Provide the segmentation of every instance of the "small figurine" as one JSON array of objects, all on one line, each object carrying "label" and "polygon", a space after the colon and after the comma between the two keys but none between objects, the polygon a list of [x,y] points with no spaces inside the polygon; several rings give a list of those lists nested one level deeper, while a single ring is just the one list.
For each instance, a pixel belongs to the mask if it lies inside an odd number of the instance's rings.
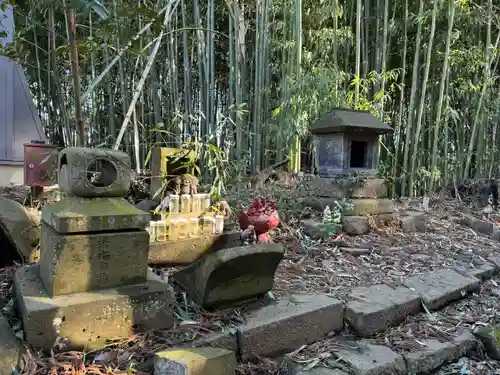
[{"label": "small figurine", "polygon": [[182,181],[180,176],[176,176],[174,180],[174,188],[175,194],[179,195],[180,194]]}]

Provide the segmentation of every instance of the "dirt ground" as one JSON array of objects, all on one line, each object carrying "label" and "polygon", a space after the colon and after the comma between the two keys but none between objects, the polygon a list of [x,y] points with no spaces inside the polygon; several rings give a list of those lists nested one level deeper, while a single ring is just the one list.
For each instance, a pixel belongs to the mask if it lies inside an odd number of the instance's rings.
[{"label": "dirt ground", "polygon": [[[300,223],[302,219],[321,215],[304,207],[304,200],[312,194],[306,189],[272,187],[266,190],[248,191],[231,197],[237,203],[233,209],[245,207],[251,199],[262,195],[275,198],[283,223],[273,235],[274,240],[286,245],[286,254],[277,271],[274,288],[270,296],[275,297],[291,293],[323,293],[343,299],[352,287],[378,283],[401,285],[403,278],[442,267],[473,267],[492,254],[499,254],[499,243],[458,224],[453,220],[472,210],[454,200],[432,199],[428,213],[428,230],[424,233],[403,233],[395,228],[376,228],[367,235],[353,237],[342,235],[331,241],[316,241],[302,234]],[[221,330],[230,330],[243,320],[240,308],[214,312],[204,311],[191,304],[183,295],[179,295],[175,329],[137,335],[98,352],[88,353],[55,351],[49,358],[30,348],[26,356],[27,366],[23,374],[62,374],[123,375],[127,374],[148,375],[151,363],[147,360],[153,352]],[[484,283],[480,293],[453,304],[440,311],[423,313],[409,319],[372,340],[389,346],[402,353],[417,347],[421,339],[430,337],[444,340],[464,330],[487,324],[500,316],[500,277]],[[438,374],[500,374],[500,363],[491,360],[480,354],[477,358],[465,358],[440,370]],[[13,312],[12,291],[12,277],[15,267],[0,269],[0,308]],[[260,363],[242,364],[238,370],[238,374],[277,374],[281,372],[274,362],[262,358]],[[328,341],[305,347],[300,354],[303,359],[313,359],[328,351]],[[418,200],[411,202],[402,202],[397,205],[398,210],[423,210]],[[341,251],[340,247],[369,249],[364,255],[356,256]],[[166,277],[177,271],[174,267],[155,270]],[[17,200],[13,192],[1,192]],[[19,328],[19,321],[12,319],[12,323]],[[491,220],[497,220],[494,213]]]}]

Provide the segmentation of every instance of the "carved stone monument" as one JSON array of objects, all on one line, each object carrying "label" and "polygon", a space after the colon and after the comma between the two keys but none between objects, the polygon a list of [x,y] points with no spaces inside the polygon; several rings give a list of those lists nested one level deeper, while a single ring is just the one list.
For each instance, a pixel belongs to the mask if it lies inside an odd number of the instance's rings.
[{"label": "carved stone monument", "polygon": [[46,205],[42,210],[40,249],[40,264],[23,267],[17,271],[15,278],[15,292],[24,327],[26,342],[49,350],[55,343],[63,343],[72,348],[93,348],[102,346],[108,339],[130,336],[134,331],[169,328],[173,323],[172,306],[174,301],[173,292],[167,284],[157,281],[147,280],[149,236],[145,228],[150,219],[150,214],[136,208],[123,198],[130,185],[130,157],[126,154],[116,150],[81,148],[66,148],[60,152],[58,163],[58,180],[61,188],[68,196],[57,203]]},{"label": "carved stone monument", "polygon": [[272,289],[276,270],[284,255],[283,244],[267,243],[224,249],[207,255],[196,262],[174,274],[173,278],[176,283],[180,285],[195,302],[206,308],[217,307],[226,307],[263,296]]},{"label": "carved stone monument", "polygon": [[328,113],[312,124],[311,133],[315,136],[316,148],[316,154],[320,177],[332,178],[340,174],[355,172],[374,175],[377,168],[377,161],[378,139],[379,135],[392,132],[392,128],[379,120],[368,112],[337,108]]}]

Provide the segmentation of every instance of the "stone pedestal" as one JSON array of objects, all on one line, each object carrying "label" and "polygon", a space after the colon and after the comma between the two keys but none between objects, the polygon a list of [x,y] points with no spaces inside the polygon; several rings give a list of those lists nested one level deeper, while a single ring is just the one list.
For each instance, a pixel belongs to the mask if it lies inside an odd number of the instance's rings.
[{"label": "stone pedestal", "polygon": [[[149,221],[149,215],[131,205],[122,198],[129,179],[129,162],[126,154],[111,150],[107,159],[108,151],[79,148],[62,150],[65,158],[59,157],[59,171],[63,176],[62,188],[68,197],[54,204],[45,206],[42,213],[40,248],[40,264],[19,269],[15,276],[15,293],[23,323],[26,341],[30,344],[49,350],[55,343],[63,343],[68,348],[96,348],[104,345],[108,340],[130,336],[135,331],[170,328],[173,323],[173,291],[168,285],[158,281],[147,281],[149,234],[143,229]],[[88,177],[88,170],[91,165],[98,169],[89,172],[107,174],[100,182]]]}]

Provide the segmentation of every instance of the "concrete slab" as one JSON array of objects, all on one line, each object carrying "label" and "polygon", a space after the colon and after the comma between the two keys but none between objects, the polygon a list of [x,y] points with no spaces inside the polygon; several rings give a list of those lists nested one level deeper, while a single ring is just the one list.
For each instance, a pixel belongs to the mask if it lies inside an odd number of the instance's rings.
[{"label": "concrete slab", "polygon": [[455,361],[466,354],[471,348],[471,340],[464,340],[464,336],[455,340],[443,343],[433,339],[420,341],[426,346],[423,349],[410,353],[404,355],[407,367],[408,375],[414,375],[432,372],[442,366]]},{"label": "concrete slab", "polygon": [[323,295],[291,295],[280,300],[273,304],[262,307],[253,311],[246,316],[246,323],[238,327],[238,340],[240,352],[242,359],[248,359],[254,355],[271,357],[295,350],[301,346],[323,339],[329,332],[342,330],[343,326],[343,302]]},{"label": "concrete slab", "polygon": [[102,346],[110,339],[128,337],[135,331],[145,331],[153,329],[167,329],[173,325],[173,305],[175,301],[172,289],[165,283],[154,281],[148,281],[143,283],[92,292],[84,292],[50,298],[45,290],[39,277],[39,265],[29,265],[21,268],[16,271],[14,282],[14,289],[19,312],[23,322],[25,338],[29,344],[49,350],[57,340],[67,342],[67,348],[81,349],[86,348],[98,348]]},{"label": "concrete slab", "polygon": [[117,232],[87,233],[68,235],[58,233],[48,225],[42,222],[41,235],[41,242],[40,277],[50,297],[66,294],[115,287],[122,285],[139,283],[146,280],[149,243],[149,234],[143,230]]},{"label": "concrete slab", "polygon": [[428,309],[435,310],[442,308],[452,301],[463,298],[468,293],[478,290],[479,286],[479,280],[472,276],[462,275],[455,271],[450,269],[440,269],[433,271],[424,273],[408,278],[404,283],[405,286],[413,290],[421,296],[424,303]]},{"label": "concrete slab", "polygon": [[345,318],[360,337],[367,337],[382,331],[393,325],[397,324],[404,320],[408,315],[416,314],[421,308],[421,299],[418,294],[405,287],[398,287],[394,288],[390,286],[382,284],[378,284],[367,287],[360,287],[353,289],[351,293],[348,297],[345,313]]},{"label": "concrete slab", "polygon": [[149,256],[149,263],[153,264],[184,265],[190,264],[198,260],[203,256],[217,251],[241,245],[240,236],[240,232],[235,231],[225,232],[220,235],[204,236],[182,240],[168,241],[160,243],[154,243],[150,244]]},{"label": "concrete slab", "polygon": [[471,262],[465,266],[456,268],[455,270],[460,273],[468,276],[472,276],[477,278],[483,281],[491,279],[498,271],[498,267],[494,264],[485,260],[484,262]]},{"label": "concrete slab", "polygon": [[236,368],[236,358],[233,352],[225,349],[208,347],[203,348],[183,349],[171,349],[156,353],[154,363],[154,375],[234,375]]},{"label": "concrete slab", "polygon": [[374,345],[363,342],[350,342],[350,346],[354,348],[339,349],[332,354],[337,358],[348,364],[354,375],[406,375],[406,365],[403,357],[385,346]]},{"label": "concrete slab", "polygon": [[236,333],[234,334],[227,333],[217,332],[198,339],[185,345],[191,347],[216,347],[226,349],[238,353],[238,348],[237,337]]}]

